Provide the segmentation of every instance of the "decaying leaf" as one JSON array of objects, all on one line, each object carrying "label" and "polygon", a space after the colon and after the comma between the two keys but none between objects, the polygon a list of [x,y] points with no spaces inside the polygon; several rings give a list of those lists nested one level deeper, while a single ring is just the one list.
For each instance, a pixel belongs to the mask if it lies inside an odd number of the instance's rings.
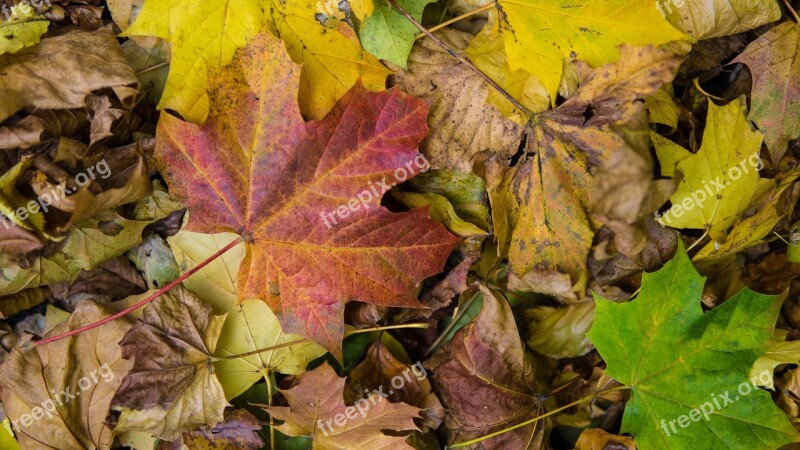
[{"label": "decaying leaf", "polygon": [[202,429],[183,433],[182,438],[185,445],[191,450],[258,450],[264,446],[264,442],[257,432],[262,428],[258,419],[244,409],[227,409],[224,416],[224,420],[211,430]]},{"label": "decaying leaf", "polygon": [[43,16],[36,15],[34,9],[27,3],[23,2],[13,6],[9,9],[5,10],[8,14],[4,20],[0,18],[0,55],[7,53],[14,53],[25,47],[29,47],[38,43],[41,37],[47,30],[49,23]]},{"label": "decaying leaf", "polygon": [[[640,448],[705,448],[766,446],[777,447],[796,440],[798,435],[785,416],[772,402],[767,393],[751,385],[749,378],[750,368],[772,339],[772,332],[782,300],[779,296],[768,296],[745,289],[704,315],[699,302],[705,280],[695,270],[682,247],[673,259],[657,272],[644,275],[641,292],[634,301],[620,304],[598,297],[594,324],[589,336],[608,365],[607,374],[631,387],[633,393],[626,407],[621,431],[632,434]],[[722,399],[709,394],[721,394]]]},{"label": "decaying leaf", "polygon": [[[512,192],[503,195],[515,195],[519,205],[518,217],[510,239],[509,261],[514,273],[521,277],[531,271],[541,275],[536,278],[552,279],[557,276],[569,276],[572,290],[582,296],[587,282],[586,259],[596,227],[589,215],[589,196],[598,187],[594,172],[605,163],[611,161],[618,152],[630,152],[628,135],[645,133],[646,122],[638,119],[646,114],[642,100],[656,91],[662,84],[671,80],[680,59],[672,53],[652,47],[636,48],[622,45],[620,62],[593,70],[576,93],[557,109],[540,114],[528,143],[528,151],[536,154],[524,164],[504,174]],[[537,288],[528,283],[528,289],[545,293],[564,292],[563,286],[557,289]],[[643,188],[630,200],[639,205],[649,192]]]},{"label": "decaying leaf", "polygon": [[[510,309],[506,300],[481,285],[484,300],[481,311],[475,319],[456,333],[454,337],[425,362],[425,367],[432,372],[433,385],[447,411],[444,424],[449,445],[479,437],[516,424],[537,416],[542,412],[534,387],[532,361],[527,357]],[[547,425],[544,419],[472,445],[472,449],[492,449],[499,448],[532,449],[540,448],[545,438]]]},{"label": "decaying leaf", "polygon": [[794,22],[785,22],[771,29],[749,45],[745,49],[734,61],[746,64],[750,69],[753,79],[753,88],[750,112],[748,118],[754,122],[764,134],[764,139],[769,149],[773,164],[777,164],[786,151],[788,142],[800,136],[800,123],[797,119],[800,115],[800,25]]},{"label": "decaying leaf", "polygon": [[777,1],[769,0],[717,0],[707,1],[689,0],[687,1],[673,1],[657,3],[657,7],[670,23],[674,25],[677,29],[698,40],[707,39],[741,33],[778,20],[781,16],[781,11]]},{"label": "decaying leaf", "polygon": [[[489,150],[507,159],[516,153],[523,127],[507,118],[487,101],[491,88],[485,80],[463,65],[445,50],[429,39],[417,41],[409,57],[408,71],[397,74],[397,83],[407,92],[418,97],[430,99],[432,103],[427,122],[431,130],[423,142],[421,149],[430,162],[432,168],[467,172],[471,171],[470,158],[478,152]],[[435,35],[458,52],[464,50],[473,36],[454,30],[442,30]]]},{"label": "decaying leaf", "polygon": [[238,277],[238,299],[262,298],[278,316],[285,332],[309,337],[337,356],[341,354],[344,303],[355,300],[386,306],[423,307],[416,299],[416,284],[440,270],[456,241],[442,226],[429,220],[424,209],[394,215],[380,206],[370,187],[415,175],[426,166],[416,149],[425,132],[426,104],[399,92],[369,93],[357,85],[323,121],[303,124],[290,86],[297,86],[299,72],[283,51],[281,42],[262,32],[219,78],[212,92],[214,111],[202,128],[163,114],[158,127],[156,155],[171,191],[192,211],[187,230],[210,233],[235,232],[246,236],[248,249]]},{"label": "decaying leaf", "polygon": [[223,413],[227,403],[223,389],[215,374],[212,359],[226,316],[214,316],[210,307],[184,288],[180,287],[167,292],[144,309],[143,316],[125,335],[120,342],[123,358],[133,361],[133,366],[114,395],[110,405],[111,411],[107,420],[116,433],[135,430],[148,432],[163,439],[174,440],[184,431],[191,431],[202,425],[213,427],[223,420]]},{"label": "decaying leaf", "polygon": [[[3,384],[2,395],[3,405],[14,426],[17,437],[24,448],[65,448],[110,449],[114,438],[112,430],[104,423],[112,396],[132,366],[132,362],[121,359],[121,349],[116,344],[131,326],[129,321],[122,319],[90,333],[83,333],[49,345],[28,350],[25,342],[21,342],[6,359],[0,368],[0,378]],[[72,330],[108,316],[112,313],[97,304],[87,301],[81,303],[68,320],[52,330],[49,336]]]},{"label": "decaying leaf", "polygon": [[122,55],[118,42],[110,31],[99,30],[91,33],[77,31],[46,39],[39,45],[21,50],[14,55],[0,55],[0,123],[23,108],[30,107],[49,109],[67,109],[83,107],[86,94],[105,88],[112,89],[121,103],[127,107],[133,106],[135,95],[138,89],[138,81]]},{"label": "decaying leaf", "polygon": [[419,430],[412,419],[419,418],[420,409],[404,403],[392,403],[378,394],[374,394],[351,406],[346,405],[342,397],[346,379],[339,378],[331,367],[326,363],[321,366],[300,376],[297,384],[290,389],[280,390],[290,406],[286,407],[267,407],[267,412],[274,418],[284,422],[275,428],[289,436],[313,436],[314,448],[327,449],[343,448],[361,450],[390,448],[395,449],[414,449],[405,442],[407,435],[399,432]]},{"label": "decaying leaf", "polygon": [[591,327],[594,316],[595,307],[593,301],[588,300],[581,302],[569,304],[560,308],[545,306],[534,307],[525,311],[525,315],[528,320],[528,336],[527,343],[529,347],[537,352],[554,359],[578,357],[588,353],[592,348],[588,338],[586,334]]}]

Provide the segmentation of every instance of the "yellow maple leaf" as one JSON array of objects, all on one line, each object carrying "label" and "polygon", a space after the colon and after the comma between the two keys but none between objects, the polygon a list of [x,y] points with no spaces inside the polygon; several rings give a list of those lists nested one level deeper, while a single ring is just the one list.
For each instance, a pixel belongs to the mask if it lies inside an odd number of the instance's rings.
[{"label": "yellow maple leaf", "polygon": [[523,69],[542,80],[551,98],[555,98],[562,76],[564,58],[580,59],[595,67],[614,61],[619,57],[618,46],[624,43],[635,45],[658,45],[677,40],[685,40],[689,38],[671,26],[660,12],[652,0],[609,0],[605,1],[585,0],[498,0],[499,33],[503,36],[511,70]]}]

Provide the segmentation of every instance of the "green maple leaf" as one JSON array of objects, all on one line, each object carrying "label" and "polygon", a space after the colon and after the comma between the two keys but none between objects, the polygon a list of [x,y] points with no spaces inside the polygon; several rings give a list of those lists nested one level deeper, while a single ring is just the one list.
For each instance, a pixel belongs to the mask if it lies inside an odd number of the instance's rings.
[{"label": "green maple leaf", "polygon": [[618,304],[598,297],[595,321],[589,336],[608,365],[607,374],[632,388],[632,395],[626,406],[621,431],[632,434],[640,449],[666,449],[775,448],[796,440],[798,436],[786,416],[775,406],[767,392],[752,386],[748,376],[749,370],[771,341],[775,322],[782,302],[780,297],[760,294],[744,289],[723,304],[704,314],[701,309],[700,300],[705,279],[696,272],[682,247],[677,255],[659,271],[644,275],[641,293],[633,302]]}]

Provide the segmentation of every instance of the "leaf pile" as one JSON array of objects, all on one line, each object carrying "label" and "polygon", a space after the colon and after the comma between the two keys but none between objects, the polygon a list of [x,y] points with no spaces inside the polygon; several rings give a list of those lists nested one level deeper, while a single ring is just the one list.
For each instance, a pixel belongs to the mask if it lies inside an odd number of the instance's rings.
[{"label": "leaf pile", "polygon": [[115,449],[567,449],[780,448],[800,441],[800,290],[793,280],[800,272],[800,3],[795,0],[718,1],[570,0],[206,0],[0,0],[0,422],[0,448]]}]

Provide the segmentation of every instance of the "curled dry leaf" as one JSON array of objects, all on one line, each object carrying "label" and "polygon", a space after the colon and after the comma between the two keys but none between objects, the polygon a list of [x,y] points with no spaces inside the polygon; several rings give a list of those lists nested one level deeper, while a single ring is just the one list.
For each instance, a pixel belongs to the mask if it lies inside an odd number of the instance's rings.
[{"label": "curled dry leaf", "polygon": [[288,402],[289,407],[269,407],[265,408],[272,417],[284,422],[274,428],[289,436],[309,436],[313,438],[314,448],[324,449],[373,450],[377,449],[410,450],[414,448],[405,442],[409,434],[397,432],[417,431],[418,427],[414,423],[414,419],[419,418],[420,409],[402,402],[392,403],[378,394],[373,394],[351,406],[346,405],[343,399],[345,379],[337,376],[335,371],[325,362],[322,366],[301,375],[297,384],[291,388],[280,391]]},{"label": "curled dry leaf", "polygon": [[[622,45],[620,62],[592,70],[575,95],[554,110],[540,114],[528,142],[528,151],[536,154],[524,164],[507,170],[505,184],[510,190],[498,192],[498,197],[514,196],[516,200],[504,200],[519,205],[518,217],[510,239],[509,262],[514,273],[521,277],[533,270],[549,281],[554,274],[569,275],[573,291],[581,298],[587,284],[586,261],[596,227],[589,215],[589,196],[597,187],[596,170],[614,159],[617,152],[629,152],[630,135],[646,133],[646,121],[637,119],[646,115],[643,99],[657,91],[661,85],[671,80],[681,59],[672,53],[652,47],[638,48]],[[636,218],[641,213],[640,209],[652,183],[642,178],[638,194],[631,200]],[[558,288],[544,288],[538,292],[549,293],[555,291],[564,296],[562,283],[558,283]],[[635,172],[647,171],[645,166]],[[495,230],[503,227],[496,223]]]},{"label": "curled dry leaf", "polygon": [[210,430],[203,429],[182,433],[183,443],[191,450],[257,450],[263,448],[264,442],[257,432],[263,428],[258,419],[246,410],[242,409],[226,409],[223,421]]},{"label": "curled dry leaf", "polygon": [[579,357],[587,353],[592,349],[587,333],[591,327],[594,316],[595,306],[591,298],[585,301],[566,305],[560,308],[545,306],[539,306],[525,310],[525,316],[529,319],[527,344],[537,352],[554,359]]},{"label": "curled dry leaf", "polygon": [[83,107],[86,95],[101,89],[110,88],[126,108],[132,108],[139,84],[134,73],[122,55],[119,43],[109,29],[92,32],[73,32],[46,39],[40,44],[13,54],[0,56],[0,123],[23,108],[66,109]]},{"label": "curled dry leaf", "polygon": [[127,431],[146,431],[162,439],[175,440],[183,431],[190,431],[202,425],[213,427],[223,420],[223,413],[227,403],[223,389],[214,372],[212,358],[226,316],[215,316],[209,306],[183,287],[178,287],[167,292],[146,307],[141,318],[125,335],[119,343],[124,359],[133,359],[133,367],[124,379],[111,401],[108,422],[117,434]]},{"label": "curled dry leaf", "polygon": [[[432,390],[430,382],[427,378],[427,372],[420,361],[413,365],[406,364],[394,356],[391,352],[379,339],[368,349],[364,360],[351,370],[348,376],[345,398],[348,404],[353,404],[364,397],[365,393],[373,392],[378,389],[389,394],[386,398],[393,403],[401,402],[421,408],[423,431],[437,429],[445,416],[445,411],[436,395]],[[402,380],[402,386],[398,388],[399,380]]]},{"label": "curled dry leaf", "polygon": [[677,29],[698,40],[704,40],[712,38],[738,34],[781,19],[781,10],[778,2],[771,0],[729,0],[695,1],[679,1],[658,4],[658,9]]},{"label": "curled dry leaf", "polygon": [[[158,127],[156,156],[172,193],[189,207],[191,214],[187,230],[209,233],[235,232],[246,237],[246,255],[237,279],[238,299],[261,298],[277,313],[284,331],[314,340],[337,356],[341,355],[344,303],[357,300],[384,306],[423,307],[416,299],[416,285],[425,278],[440,271],[456,240],[444,227],[429,220],[424,209],[395,214],[379,206],[379,196],[364,194],[379,183],[392,183],[396,172],[406,179],[425,167],[416,149],[425,132],[426,104],[397,90],[373,94],[357,85],[324,120],[303,123],[291,86],[298,86],[300,72],[282,49],[282,43],[264,31],[216,79],[212,94],[212,114],[202,128],[162,114]],[[365,198],[363,207],[359,205],[358,194]]]},{"label": "curled dry leaf", "polygon": [[[484,299],[481,311],[475,319],[456,333],[452,340],[439,349],[424,365],[432,372],[433,385],[447,411],[444,423],[448,445],[466,441],[509,427],[537,416],[543,411],[534,388],[532,360],[527,357],[510,308],[506,300],[485,287],[481,286]],[[542,446],[546,435],[547,419],[542,420],[480,442],[470,447],[475,450],[503,448],[524,449],[537,449]]]},{"label": "curled dry leaf", "polygon": [[[131,326],[129,321],[121,319],[88,333],[80,334],[46,346],[28,350],[25,342],[21,342],[6,359],[0,369],[0,379],[3,385],[2,394],[4,408],[12,422],[23,448],[54,448],[109,449],[114,439],[113,431],[104,423],[113,394],[133,364],[121,358],[121,351],[117,343]],[[54,328],[48,335],[56,335],[107,317],[113,313],[92,302],[86,301],[81,303],[67,321]]]}]

